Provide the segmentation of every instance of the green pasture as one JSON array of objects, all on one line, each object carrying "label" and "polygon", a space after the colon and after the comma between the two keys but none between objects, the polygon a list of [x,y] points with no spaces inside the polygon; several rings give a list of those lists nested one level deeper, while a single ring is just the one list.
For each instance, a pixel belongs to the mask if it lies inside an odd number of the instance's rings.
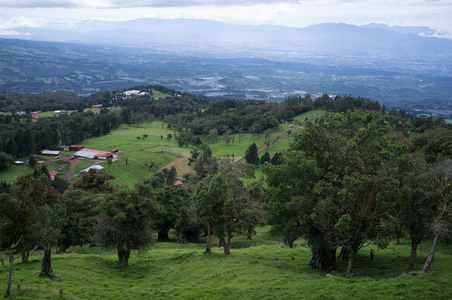
[{"label": "green pasture", "polygon": [[[110,151],[114,149],[119,149],[118,156],[119,160],[110,165],[105,161],[85,159],[78,163],[72,175],[77,174],[81,170],[87,168],[95,163],[100,163],[105,169],[117,178],[110,183],[120,186],[127,186],[131,188],[139,181],[148,178],[158,170],[178,158],[189,155],[189,151],[195,147],[179,147],[174,137],[169,140],[165,137],[169,134],[174,135],[172,130],[167,129],[167,124],[157,121],[150,123],[142,124],[138,127],[123,125],[105,136],[87,139],[81,143],[85,148],[106,151]],[[209,144],[215,157],[232,157],[232,153],[236,161],[242,159],[248,147],[254,142],[259,149],[266,144],[264,135],[243,134],[240,139],[236,133],[233,143],[226,144],[221,135],[217,143]],[[19,175],[33,171],[29,166],[14,166],[0,172],[0,180],[13,183]],[[279,139],[258,155],[262,156],[268,150],[272,156],[277,152],[281,152],[287,149],[293,140],[295,134],[302,129],[298,130],[286,137]],[[38,160],[46,160],[48,171],[57,171],[68,170],[70,166],[69,162],[49,156],[36,155]],[[280,124],[277,130],[273,132],[268,140],[273,140],[284,134],[290,129],[288,125]],[[69,157],[75,152],[71,151],[62,151],[60,157]],[[247,185],[256,179],[245,179]],[[257,167],[256,175],[261,171]],[[179,178],[184,174],[178,174]]]},{"label": "green pasture", "polygon": [[[233,143],[226,144],[222,136],[219,136],[219,141],[216,143],[209,144],[213,154],[213,156],[222,157],[232,156],[233,153],[235,158],[237,161],[239,157],[243,157],[247,149],[252,143],[256,144],[258,149],[264,146],[266,141],[264,134],[243,134],[240,138],[239,134],[235,134]],[[284,134],[291,129],[288,125],[284,124],[280,124],[276,130],[270,134],[270,138],[266,139],[271,141],[277,139],[274,143],[269,146],[268,150],[272,156],[275,152],[281,152],[287,149],[289,145],[293,140],[293,136],[292,134],[287,137],[281,138],[277,138]],[[265,152],[260,152],[259,154],[260,156]]]},{"label": "green pasture", "polygon": [[155,100],[164,99],[167,97],[171,96],[170,95],[156,90],[152,90],[152,96]]},{"label": "green pasture", "polygon": [[[62,288],[65,299],[386,299],[449,299],[452,294],[452,256],[448,245],[440,245],[429,274],[419,273],[432,242],[422,243],[414,272],[405,271],[409,258],[409,242],[405,242],[398,246],[391,245],[387,250],[379,250],[374,246],[363,248],[356,257],[355,276],[350,278],[342,271],[345,267],[345,262],[339,262],[339,270],[329,271],[317,271],[308,267],[311,252],[300,239],[294,249],[280,245],[280,238],[273,237],[268,234],[268,227],[257,228],[257,234],[251,241],[240,235],[233,237],[231,254],[227,256],[222,253],[222,248],[216,247],[216,238],[212,240],[212,254],[203,254],[205,238],[196,244],[158,243],[146,251],[133,251],[129,261],[129,267],[116,268],[117,255],[114,250],[103,250],[96,247],[77,247],[69,249],[67,254],[52,254],[52,266],[54,273],[59,278],[44,278],[38,276],[41,266],[41,251],[32,252],[29,263],[21,263],[19,259],[15,260],[11,299],[58,299]],[[6,260],[5,265],[0,267],[0,291],[6,291],[9,266]],[[370,248],[376,253],[372,262],[369,258]],[[17,284],[21,282],[21,292],[17,290]]]},{"label": "green pasture", "polygon": [[0,170],[0,180],[1,182],[5,182],[11,184],[15,182],[16,180],[20,175],[33,172],[33,169],[27,165],[12,165],[12,166],[2,170]]},{"label": "green pasture", "polygon": [[315,110],[313,111],[309,111],[305,113],[299,115],[293,118],[295,122],[296,121],[302,123],[303,125],[306,119],[309,121],[313,121],[317,118],[326,114],[330,112],[322,110]]},{"label": "green pasture", "polygon": [[[110,165],[106,162],[101,163],[105,170],[117,178],[110,183],[120,186],[127,186],[131,188],[139,181],[150,177],[155,171],[181,156],[177,143],[173,138],[168,141],[166,137],[169,134],[175,135],[173,131],[166,129],[166,125],[159,121],[155,121],[147,127],[133,127],[123,125],[118,129],[102,137],[86,139],[82,144],[86,148],[107,151],[115,149],[119,149],[119,153],[117,153],[119,160],[114,162]],[[94,163],[99,163],[98,160],[85,159],[77,165],[74,174],[90,166]],[[144,139],[143,135],[148,135]],[[162,140],[161,135],[164,136]]]},{"label": "green pasture", "polygon": [[[40,113],[36,116],[38,116],[38,118],[46,118],[53,117],[57,117],[61,114],[55,114],[55,111],[57,110],[51,110],[53,111],[48,111]],[[75,110],[67,110],[67,114],[72,114],[70,113],[77,111]]]}]

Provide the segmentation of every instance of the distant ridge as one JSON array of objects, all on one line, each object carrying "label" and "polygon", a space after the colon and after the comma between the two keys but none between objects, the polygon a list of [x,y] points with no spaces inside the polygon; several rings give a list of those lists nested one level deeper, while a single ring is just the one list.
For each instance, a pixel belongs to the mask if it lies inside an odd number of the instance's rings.
[{"label": "distant ridge", "polygon": [[[33,40],[65,42],[105,45],[128,46],[158,48],[170,51],[172,47],[183,45],[185,50],[194,52],[202,50],[209,51],[214,50],[218,52],[224,47],[225,52],[241,51],[245,53],[250,53],[246,49],[271,51],[300,52],[322,54],[370,54],[379,56],[402,57],[409,55],[417,57],[443,55],[450,56],[452,52],[452,39],[437,38],[442,34],[428,27],[410,27],[390,26],[374,23],[362,26],[358,26],[341,23],[327,23],[301,28],[267,25],[233,25],[215,21],[205,20],[171,19],[139,19],[131,21],[115,22],[109,22],[97,21],[80,23],[76,28],[63,30],[49,29],[25,28],[16,29],[21,33],[17,38]],[[8,39],[12,36],[2,36]]]}]

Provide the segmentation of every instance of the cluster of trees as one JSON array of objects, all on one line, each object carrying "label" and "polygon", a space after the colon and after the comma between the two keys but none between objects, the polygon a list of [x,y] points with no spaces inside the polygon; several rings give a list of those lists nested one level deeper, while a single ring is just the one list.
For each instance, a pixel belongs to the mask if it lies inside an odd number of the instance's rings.
[{"label": "cluster of trees", "polygon": [[[226,100],[212,104],[211,100],[174,93],[174,97],[165,100],[129,99],[120,111],[97,114],[76,112],[68,116],[40,120],[34,123],[21,120],[12,122],[13,130],[3,127],[0,145],[0,164],[8,164],[8,155],[25,156],[40,148],[54,148],[61,142],[67,144],[78,143],[87,137],[103,135],[123,123],[136,124],[157,117],[167,122],[174,132],[165,138],[176,138],[180,145],[201,144],[190,159],[196,173],[183,187],[173,185],[177,175],[175,169],[160,172],[138,184],[132,190],[119,190],[108,182],[113,176],[92,169],[69,187],[61,179],[51,182],[46,169],[37,169],[33,174],[20,177],[12,186],[1,185],[0,204],[0,248],[10,250],[11,267],[16,254],[26,261],[30,250],[37,247],[44,250],[41,275],[52,276],[50,250],[52,246],[63,252],[71,246],[90,244],[117,249],[119,266],[127,265],[132,249],[145,249],[152,244],[154,233],[162,241],[168,241],[170,229],[175,229],[178,242],[196,242],[201,234],[207,236],[206,253],[211,251],[210,236],[217,235],[226,255],[230,253],[233,234],[246,233],[250,239],[256,226],[268,221],[290,247],[298,237],[304,238],[312,250],[311,266],[315,268],[335,268],[337,259],[348,261],[347,271],[352,273],[356,253],[370,241],[384,248],[391,238],[409,237],[412,241],[412,254],[408,266],[413,269],[417,246],[423,240],[434,236],[436,241],[444,237],[445,225],[450,224],[451,178],[451,129],[440,120],[419,120],[403,112],[388,112],[376,102],[361,98],[324,96],[314,101],[308,96],[287,99],[283,104]],[[270,156],[268,151],[259,158],[256,145],[252,143],[245,154],[247,165],[213,157],[209,146],[201,140],[200,135],[212,144],[222,138],[226,143],[234,141],[234,135],[246,132],[267,134],[283,120],[289,120],[294,112],[320,108],[340,111],[351,108],[347,113],[328,115],[306,124],[288,151]],[[245,188],[241,179],[254,176],[254,166],[260,164],[266,176],[266,187],[261,179]],[[116,93],[105,93],[94,96],[113,102]],[[423,133],[415,138],[407,138],[407,131],[417,129]],[[339,248],[342,254],[337,258],[335,253]]]},{"label": "cluster of trees", "polygon": [[[226,255],[230,253],[232,236],[236,233],[246,233],[250,239],[254,232],[254,228],[258,225],[260,200],[262,195],[261,182],[248,187],[243,187],[242,177],[252,176],[253,168],[246,164],[237,165],[230,161],[213,158],[207,146],[201,155],[196,156],[196,161],[204,156],[202,177],[193,178],[192,183],[182,187],[173,185],[177,174],[174,168],[164,171],[150,179],[139,183],[132,190],[120,190],[109,183],[113,176],[103,171],[94,170],[84,173],[78,181],[64,187],[51,181],[45,167],[37,168],[33,174],[23,175],[11,186],[4,186],[0,198],[0,249],[10,251],[10,266],[12,275],[14,258],[21,257],[23,262],[28,260],[29,252],[33,249],[43,249],[43,260],[40,276],[54,276],[51,263],[51,249],[56,246],[56,252],[63,252],[73,246],[93,245],[117,249],[119,266],[127,266],[131,251],[146,249],[154,242],[156,234],[159,241],[169,241],[168,232],[172,229],[176,230],[177,242],[196,242],[201,234],[208,236],[206,252],[210,252],[210,236],[215,233],[218,237]],[[156,177],[164,177],[163,183]],[[9,283],[7,294],[11,291]]]},{"label": "cluster of trees", "polygon": [[[339,258],[348,261],[347,272],[352,273],[356,253],[368,243],[375,243],[380,247],[387,246],[388,240],[395,237],[408,236],[412,241],[412,250],[408,268],[413,269],[418,244],[427,238],[433,238],[432,225],[441,215],[441,220],[445,223],[446,206],[451,202],[452,174],[452,160],[443,158],[434,165],[428,164],[420,152],[410,153],[409,141],[398,138],[392,127],[381,114],[358,112],[321,117],[314,123],[308,122],[305,129],[297,135],[289,150],[281,156],[281,165],[275,166],[267,164],[262,168],[267,178],[268,188],[265,193],[265,207],[269,221],[275,232],[283,233],[287,242],[291,247],[297,238],[304,238],[312,250],[312,258],[310,264],[313,268],[330,269],[336,267],[336,250],[341,249]],[[442,230],[437,229],[437,235]]]}]

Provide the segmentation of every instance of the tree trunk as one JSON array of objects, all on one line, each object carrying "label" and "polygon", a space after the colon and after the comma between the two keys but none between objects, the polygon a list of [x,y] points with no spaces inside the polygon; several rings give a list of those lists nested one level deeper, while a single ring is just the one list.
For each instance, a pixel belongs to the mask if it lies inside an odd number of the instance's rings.
[{"label": "tree trunk", "polygon": [[434,256],[434,255],[436,251],[437,242],[438,238],[438,234],[436,234],[434,240],[433,244],[432,249],[429,253],[427,259],[421,272],[425,273],[428,272],[429,272]]},{"label": "tree trunk", "polygon": [[408,270],[412,270],[414,268],[416,255],[417,250],[418,242],[416,239],[412,238],[411,249],[411,253],[409,263]]},{"label": "tree trunk", "polygon": [[210,222],[207,222],[207,237],[206,248],[204,254],[209,253],[211,253],[210,243],[211,237],[211,235]]},{"label": "tree trunk", "polygon": [[41,270],[39,276],[44,276],[53,277],[53,271],[51,265],[51,248],[50,244],[49,244],[44,247],[44,251]]},{"label": "tree trunk", "polygon": [[338,259],[344,261],[348,261],[349,259],[349,252],[346,247],[341,247],[341,250],[337,258]]},{"label": "tree trunk", "polygon": [[310,263],[307,265],[315,269],[327,270],[335,269],[337,268],[336,263],[336,249],[322,249],[322,251],[313,251]]},{"label": "tree trunk", "polygon": [[290,247],[291,248],[295,247],[294,246],[293,242],[290,238],[286,237],[283,237],[283,240],[282,245],[285,245]]},{"label": "tree trunk", "polygon": [[349,253],[349,257],[347,266],[347,270],[346,271],[348,275],[351,275],[353,270],[353,266],[355,257],[355,252],[352,250],[348,251]]},{"label": "tree trunk", "polygon": [[14,255],[14,251],[12,248],[11,251],[9,258],[9,272],[8,283],[6,293],[7,294],[3,297],[5,298],[9,297],[10,293],[11,293],[11,289],[13,274],[13,269]]},{"label": "tree trunk", "polygon": [[122,250],[118,249],[117,254],[118,252],[118,265],[121,266],[128,266],[128,260],[130,255],[130,251],[128,250]]},{"label": "tree trunk", "polygon": [[252,240],[252,230],[250,227],[247,231],[247,238],[248,240]]},{"label": "tree trunk", "polygon": [[223,246],[224,248],[225,242],[224,238],[219,238],[218,243],[218,247],[219,247]]},{"label": "tree trunk", "polygon": [[229,255],[230,253],[230,248],[232,235],[228,233],[227,240],[228,241],[224,243],[224,254]]},{"label": "tree trunk", "polygon": [[166,242],[170,240],[169,239],[168,231],[159,231],[158,234],[158,241],[162,242]]},{"label": "tree trunk", "polygon": [[29,252],[30,252],[28,248],[25,248],[21,253],[21,261],[22,263],[30,261],[29,260]]}]

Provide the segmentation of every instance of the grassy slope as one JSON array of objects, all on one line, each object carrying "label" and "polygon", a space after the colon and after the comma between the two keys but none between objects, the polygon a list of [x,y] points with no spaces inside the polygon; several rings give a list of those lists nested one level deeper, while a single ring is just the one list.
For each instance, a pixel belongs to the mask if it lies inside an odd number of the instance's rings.
[{"label": "grassy slope", "polygon": [[294,120],[300,122],[300,123],[304,123],[306,118],[309,120],[307,121],[312,121],[316,119],[316,118],[324,115],[330,112],[322,110],[313,110],[315,111],[310,111],[299,115],[294,118]]},{"label": "grassy slope", "polygon": [[[105,136],[85,140],[82,144],[85,148],[109,151],[116,148],[120,150],[118,154],[120,160],[114,163],[111,167],[105,162],[100,162],[105,169],[117,177],[111,182],[116,185],[133,187],[136,182],[149,177],[160,168],[183,156],[188,157],[192,146],[180,148],[174,138],[168,141],[166,137],[169,133],[174,135],[174,131],[166,129],[166,125],[159,121],[155,121],[146,127],[134,127],[123,125],[118,129]],[[239,135],[235,135],[235,142],[227,145],[220,135],[218,143],[210,144],[214,156],[219,157],[235,156],[235,160],[241,159],[244,155],[247,148],[254,142],[260,148],[266,143],[263,135],[244,134],[239,141]],[[0,171],[0,180],[13,183],[20,174],[32,171],[28,166],[14,166],[5,170]],[[270,146],[268,150],[272,156],[276,152],[280,152],[288,148],[289,144],[293,139],[293,135],[279,140]],[[52,165],[48,166],[49,171],[69,168],[68,164],[58,165],[53,157],[37,156],[52,161]],[[74,174],[100,161],[86,159],[77,165]],[[285,133],[289,129],[288,125],[281,124],[277,130],[271,134],[271,140]],[[179,177],[191,169],[182,161],[183,165],[177,166]],[[60,157],[71,155],[75,152],[66,152],[62,151]],[[146,139],[142,139],[143,134],[149,135]],[[151,168],[147,167],[151,163],[156,164]],[[248,179],[249,183],[255,179]],[[259,168],[255,172],[259,174]],[[159,135],[164,136],[162,140]]]},{"label": "grassy slope", "polygon": [[[101,251],[97,248],[73,248],[69,254],[53,255],[52,262],[54,273],[62,277],[53,279],[38,277],[41,261],[40,253],[34,253],[29,263],[16,262],[13,280],[13,299],[53,299],[58,298],[60,288],[64,289],[64,299],[247,299],[402,299],[448,299],[452,293],[452,258],[449,247],[441,245],[433,263],[431,274],[414,274],[405,272],[409,254],[409,242],[383,251],[373,248],[376,254],[372,262],[368,260],[369,247],[358,253],[355,272],[361,273],[358,277],[348,278],[341,271],[321,272],[307,267],[310,257],[310,249],[300,246],[293,249],[280,246],[278,240],[267,236],[268,227],[258,229],[258,234],[251,242],[240,236],[234,237],[231,255],[225,256],[220,248],[214,247],[212,254],[203,255],[203,244],[188,244],[160,243],[153,246],[146,252],[133,252],[129,262],[131,267],[120,269],[114,268],[117,258],[114,251]],[[8,263],[0,268],[0,290],[5,292],[8,273]],[[416,270],[420,269],[427,254],[427,249],[432,243],[424,243],[416,264]],[[22,283],[22,292],[17,292],[17,282]]]},{"label": "grassy slope", "polygon": [[[109,172],[117,177],[111,182],[116,185],[133,187],[136,182],[149,177],[159,168],[182,156],[174,138],[169,141],[165,138],[161,139],[160,135],[166,137],[168,133],[174,134],[164,126],[162,127],[162,122],[156,121],[150,127],[144,128],[129,127],[124,125],[109,134],[102,137],[88,139],[83,142],[85,148],[109,151],[115,148],[121,150],[118,154],[120,160],[112,164],[111,168],[105,161],[102,165]],[[78,165],[75,171],[79,171],[91,165],[94,162],[86,159]],[[145,164],[155,163],[154,167],[150,168]],[[142,139],[143,134],[149,135],[146,139]],[[140,136],[140,139],[135,138]]]}]

